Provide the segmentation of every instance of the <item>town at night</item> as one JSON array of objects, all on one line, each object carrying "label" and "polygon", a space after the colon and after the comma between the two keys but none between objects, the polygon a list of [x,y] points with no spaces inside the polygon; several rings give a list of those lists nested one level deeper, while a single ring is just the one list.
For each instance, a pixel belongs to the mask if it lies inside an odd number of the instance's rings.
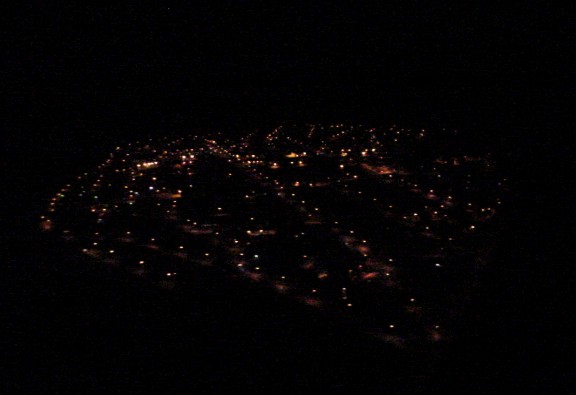
[{"label": "town at night", "polygon": [[41,217],[41,227],[97,261],[165,288],[193,287],[202,270],[216,271],[223,277],[243,279],[272,289],[316,309],[326,310],[352,325],[398,347],[422,347],[447,341],[484,267],[488,265],[498,232],[497,215],[506,199],[507,179],[497,172],[497,165],[489,153],[467,155],[458,148],[457,132],[401,129],[397,127],[376,128],[339,125],[283,125],[264,133],[250,133],[233,141],[219,135],[138,142],[114,149],[101,165],[64,186],[51,200],[46,214]]},{"label": "town at night", "polygon": [[0,395],[203,394],[389,394],[408,395],[511,394],[574,395],[576,390],[574,261],[571,257],[574,222],[573,86],[570,59],[573,45],[573,5],[402,1],[322,2],[119,0],[112,3],[26,2],[17,15],[7,17],[1,72],[3,105],[0,205]]}]

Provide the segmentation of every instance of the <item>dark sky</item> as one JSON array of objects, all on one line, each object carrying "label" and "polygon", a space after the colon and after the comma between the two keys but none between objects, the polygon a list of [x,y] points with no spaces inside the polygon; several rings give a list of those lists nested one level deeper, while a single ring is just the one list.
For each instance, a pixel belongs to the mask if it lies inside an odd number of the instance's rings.
[{"label": "dark sky", "polygon": [[256,1],[193,2],[185,1],[120,1],[92,7],[79,2],[35,2],[18,21],[8,59],[16,75],[10,94],[26,109],[24,116],[34,126],[32,134],[64,136],[97,132],[106,136],[159,127],[230,124],[259,124],[290,119],[314,121],[337,120],[425,123],[430,121],[449,126],[492,125],[490,118],[509,127],[510,117],[541,100],[558,100],[560,81],[566,66],[557,61],[563,56],[559,38],[567,41],[568,12],[551,7],[499,5],[495,7],[463,2],[440,2],[404,1],[338,5],[334,2],[293,2],[272,8],[272,2]]}]

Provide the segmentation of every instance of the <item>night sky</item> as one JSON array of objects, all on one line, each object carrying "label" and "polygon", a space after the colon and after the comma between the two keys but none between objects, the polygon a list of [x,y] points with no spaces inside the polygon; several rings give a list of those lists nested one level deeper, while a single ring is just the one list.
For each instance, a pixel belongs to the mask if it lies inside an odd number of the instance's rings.
[{"label": "night sky", "polygon": [[[487,147],[501,159],[514,182],[514,209],[506,214],[506,233],[499,248],[499,269],[486,275],[486,288],[474,299],[466,331],[426,390],[453,388],[490,393],[504,388],[563,394],[575,393],[575,363],[571,350],[574,322],[571,286],[574,270],[566,257],[574,213],[571,196],[574,161],[568,147],[572,91],[570,57],[575,37],[570,29],[574,6],[555,7],[551,4],[500,4],[492,6],[470,2],[437,2],[405,1],[338,4],[334,2],[281,3],[245,0],[206,2],[164,1],[120,1],[94,7],[74,2],[29,2],[5,25],[4,40],[8,47],[2,58],[4,107],[2,156],[3,178],[3,245],[2,285],[8,301],[2,308],[5,352],[0,357],[12,374],[6,393],[28,393],[19,386],[28,380],[24,372],[40,355],[59,354],[61,329],[79,326],[73,312],[82,309],[82,303],[67,304],[71,300],[86,300],[86,306],[97,306],[96,293],[111,292],[104,303],[130,305],[119,281],[96,278],[94,288],[88,296],[79,285],[60,287],[81,277],[59,275],[48,269],[36,270],[35,262],[42,257],[46,267],[54,267],[63,257],[47,258],[36,244],[36,221],[49,196],[78,173],[98,163],[113,145],[149,136],[175,136],[193,131],[221,130],[233,136],[247,130],[273,127],[283,121],[395,124],[416,127],[461,129],[471,145]],[[65,391],[75,387],[64,362],[62,370],[37,371],[37,393],[50,393],[48,383],[58,383]],[[62,304],[62,320],[47,319],[36,305],[52,308]],[[114,325],[107,325],[113,345],[122,343]],[[267,354],[254,361],[255,369],[264,369]],[[121,311],[103,309],[109,322]],[[118,388],[139,388],[127,379]],[[92,334],[76,341],[95,341]],[[48,328],[40,336],[35,328]],[[133,315],[122,322],[134,323]],[[183,384],[181,394],[191,389]],[[99,322],[91,315],[87,322]],[[460,378],[455,384],[452,373]]]},{"label": "night sky", "polygon": [[201,2],[122,2],[97,8],[68,4],[53,5],[38,3],[31,6],[24,18],[12,22],[25,31],[14,33],[7,61],[16,75],[12,92],[16,98],[27,97],[27,117],[37,125],[45,125],[45,132],[64,137],[82,135],[88,127],[107,137],[115,135],[112,129],[122,133],[139,133],[146,124],[148,128],[227,124],[260,124],[288,119],[401,120],[408,123],[431,122],[460,127],[482,125],[482,130],[508,128],[541,100],[553,103],[561,100],[562,76],[568,65],[559,61],[564,54],[562,44],[568,40],[568,13],[556,8],[499,6],[488,7],[466,4],[404,2],[340,6],[333,4],[271,6],[264,1],[229,2],[208,5]]}]

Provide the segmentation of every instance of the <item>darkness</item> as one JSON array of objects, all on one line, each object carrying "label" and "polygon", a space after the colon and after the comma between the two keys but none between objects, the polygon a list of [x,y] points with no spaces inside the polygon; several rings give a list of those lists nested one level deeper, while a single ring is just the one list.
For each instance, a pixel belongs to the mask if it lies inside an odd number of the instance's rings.
[{"label": "darkness", "polygon": [[[202,342],[200,362],[221,355],[235,342],[233,333],[222,334],[222,344],[204,332],[213,326],[199,327],[181,347],[153,336],[181,339],[176,332],[187,327],[173,318],[190,306],[180,301],[170,314],[155,311],[172,302],[167,297],[131,288],[120,279],[105,275],[87,280],[71,256],[63,256],[36,235],[35,221],[51,194],[79,173],[97,163],[114,144],[150,136],[175,135],[192,131],[222,130],[232,134],[274,126],[283,121],[399,124],[411,127],[448,127],[465,132],[471,144],[489,147],[500,158],[515,186],[513,208],[506,215],[497,268],[486,274],[485,287],[475,298],[461,336],[443,359],[425,388],[399,386],[405,393],[458,392],[499,393],[504,391],[569,394],[575,393],[573,286],[574,268],[570,264],[568,247],[574,214],[572,199],[574,160],[569,150],[571,75],[573,6],[555,7],[551,4],[500,4],[493,6],[468,2],[397,1],[341,5],[309,1],[305,6],[245,0],[214,2],[153,1],[120,1],[95,7],[73,2],[28,2],[6,26],[2,77],[6,111],[3,120],[3,245],[1,322],[6,393],[99,393],[113,387],[124,393],[145,388],[154,393],[193,393],[194,382],[176,362],[180,358],[192,365],[193,342]],[[372,385],[363,378],[360,351],[334,335],[320,345],[310,346],[322,337],[323,322],[309,330],[280,317],[273,305],[265,312],[250,311],[244,321],[238,316],[223,324],[242,327],[239,344],[262,348],[259,354],[246,357],[241,351],[220,373],[196,373],[214,393],[252,386],[256,391],[273,392],[272,382],[283,376],[289,393],[312,387],[296,378],[302,373],[287,361],[268,367],[275,354],[250,337],[250,328],[256,324],[264,339],[296,358],[291,346],[322,354],[324,362],[336,355],[349,355],[355,368],[346,376],[348,365],[323,365],[324,384],[339,376],[338,386],[321,387],[328,392],[361,388],[382,393],[384,378]],[[133,356],[168,361],[176,390],[160,378],[149,387],[143,378],[156,371],[149,361],[120,373],[116,369],[96,368],[88,362],[72,368],[78,357],[71,349],[78,347],[93,353],[93,364],[101,365],[96,350],[109,342],[105,357],[121,352],[120,361],[130,364]],[[303,342],[295,335],[271,342],[280,321],[308,339]],[[150,355],[123,342],[131,337],[156,344]],[[244,357],[252,370],[260,370],[259,380],[245,381]],[[153,307],[132,309],[132,298],[147,298]],[[138,320],[151,320],[154,333],[148,335],[138,328]],[[171,330],[157,322],[165,319],[179,329]],[[50,370],[39,368],[42,357],[50,362]],[[65,337],[77,332],[70,348]],[[379,377],[378,365],[365,364]],[[231,294],[243,296],[242,290],[230,289]]]}]

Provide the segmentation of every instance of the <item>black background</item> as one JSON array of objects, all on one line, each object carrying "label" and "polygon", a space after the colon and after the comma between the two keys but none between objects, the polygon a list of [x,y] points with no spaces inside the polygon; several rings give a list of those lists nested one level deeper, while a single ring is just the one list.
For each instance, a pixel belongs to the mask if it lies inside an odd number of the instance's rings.
[{"label": "black background", "polygon": [[[6,24],[3,87],[5,103],[3,147],[3,297],[8,393],[50,392],[47,387],[72,392],[73,385],[101,383],[110,372],[82,369],[79,377],[67,373],[79,358],[60,341],[86,322],[106,322],[99,336],[79,329],[77,344],[110,342],[129,355],[140,348],[123,346],[125,338],[144,336],[140,330],[120,330],[135,323],[131,310],[129,301],[136,290],[127,292],[117,280],[62,273],[57,267],[75,259],[60,256],[37,240],[34,224],[51,193],[102,158],[116,143],[151,136],[175,135],[196,130],[236,131],[269,127],[286,120],[309,122],[353,122],[462,129],[472,143],[490,147],[501,159],[515,187],[497,267],[486,275],[485,288],[478,294],[464,325],[464,332],[422,393],[448,388],[491,393],[504,388],[545,393],[574,393],[572,286],[574,271],[567,256],[574,213],[572,199],[574,162],[569,147],[573,31],[570,24],[574,7],[535,3],[486,5],[477,2],[419,1],[349,3],[343,6],[333,2],[245,2],[121,1],[93,6],[77,2],[29,2]],[[326,384],[334,377],[344,377],[341,388],[384,388],[383,380],[372,382],[362,375],[362,363],[347,376],[335,363],[324,372]],[[156,370],[148,365],[109,385],[129,391]],[[250,365],[264,373],[254,388],[266,388],[266,360],[276,352],[266,347]],[[212,373],[214,379],[245,386],[241,375]],[[78,313],[81,299],[89,311],[104,304],[102,316]],[[295,337],[282,343],[284,350],[308,348]],[[159,329],[159,316],[145,309],[141,312]],[[295,378],[293,366],[287,363],[276,370]],[[194,384],[180,379],[179,393],[188,393]],[[169,381],[147,379],[170,393]],[[54,370],[37,368],[36,359],[44,359]],[[254,322],[239,317],[235,323],[249,329]],[[228,346],[213,346],[213,352],[224,357]],[[331,343],[320,350],[329,356],[337,346]],[[307,386],[294,378],[291,389]],[[53,309],[49,319],[41,311]],[[86,291],[82,281],[95,286]],[[102,360],[116,353],[112,348]],[[253,320],[263,318],[253,311]],[[151,385],[151,392],[163,392]]]}]

